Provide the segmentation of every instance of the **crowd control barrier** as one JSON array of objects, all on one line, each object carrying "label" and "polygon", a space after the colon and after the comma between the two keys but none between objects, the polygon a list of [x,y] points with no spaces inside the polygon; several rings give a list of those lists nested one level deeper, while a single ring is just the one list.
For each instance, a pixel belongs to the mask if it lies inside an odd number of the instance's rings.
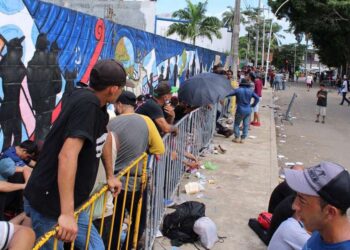
[{"label": "crowd control barrier", "polygon": [[[85,244],[85,249],[89,249],[89,245],[91,229],[93,224],[101,225],[97,229],[104,242],[106,249],[119,249],[123,243],[126,244],[126,249],[128,249],[128,244],[132,244],[133,248],[136,250],[139,236],[139,227],[141,222],[141,212],[143,208],[143,195],[137,195],[138,192],[142,194],[146,192],[147,178],[147,167],[148,155],[144,153],[116,176],[123,181],[123,191],[118,197],[113,200],[106,184],[90,197],[89,200],[76,210],[74,215],[76,219],[83,211],[89,213],[89,222]],[[48,244],[53,244],[53,250],[64,244],[55,238],[56,232],[59,230],[57,225],[53,229],[38,239],[33,249],[39,249]],[[113,204],[112,214],[107,214],[107,203]],[[72,243],[69,249],[74,249],[74,243]],[[115,224],[118,220],[121,223]],[[137,191],[138,186],[141,191]],[[120,218],[116,217],[120,214]],[[134,233],[131,235],[131,230]]]},{"label": "crowd control barrier", "polygon": [[[178,129],[178,135],[167,134],[163,138],[166,151],[157,161],[153,156],[149,157],[145,153],[137,159],[129,166],[119,173],[117,177],[123,181],[123,192],[111,202],[111,196],[106,185],[91,196],[89,200],[80,207],[75,213],[76,220],[81,212],[89,211],[89,224],[85,244],[85,249],[89,249],[89,243],[92,224],[99,225],[97,229],[104,242],[106,249],[120,249],[123,243],[128,250],[131,243],[133,249],[137,249],[138,244],[144,244],[143,249],[151,249],[158,231],[162,222],[166,207],[175,196],[185,171],[183,162],[185,159],[186,152],[198,156],[201,150],[209,146],[215,131],[215,122],[217,107],[216,105],[210,107],[202,107],[195,110],[183,118],[175,125]],[[39,249],[46,244],[53,244],[55,250],[61,243],[55,237],[58,227],[58,225],[39,239],[33,249]],[[113,212],[109,213],[107,208],[113,205]],[[74,249],[74,243],[70,245],[70,249]],[[135,189],[140,188],[140,192]]]},{"label": "crowd control barrier", "polygon": [[148,189],[148,200],[146,236],[146,245],[145,249],[151,249],[158,231],[162,222],[166,207],[174,198],[176,194],[179,194],[179,186],[183,175],[185,171],[183,162],[185,159],[185,152],[198,156],[201,150],[209,145],[213,137],[215,130],[216,105],[210,108],[206,107],[202,107],[193,111],[182,119],[176,125],[179,131],[177,136],[167,134],[163,139],[166,151],[164,155],[157,162],[153,157],[149,162],[149,169],[150,175]]}]

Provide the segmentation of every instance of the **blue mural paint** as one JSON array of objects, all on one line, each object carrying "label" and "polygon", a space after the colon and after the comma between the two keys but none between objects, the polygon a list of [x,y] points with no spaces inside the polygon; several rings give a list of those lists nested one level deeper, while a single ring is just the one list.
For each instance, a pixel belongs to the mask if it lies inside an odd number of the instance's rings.
[{"label": "blue mural paint", "polygon": [[[1,26],[0,27],[0,33],[7,41],[7,42],[14,38],[19,38],[23,36],[23,31],[18,26],[10,24],[7,25]],[[26,49],[25,43],[23,43],[23,51],[22,62],[24,59],[24,57]],[[1,53],[3,55],[5,55],[7,53],[7,49],[5,46]]]},{"label": "blue mural paint", "polygon": [[[158,84],[158,79],[162,74],[163,80],[167,75],[167,79],[172,85],[181,83],[187,77],[199,72],[201,64],[204,72],[212,68],[216,55],[221,55],[221,61],[227,60],[223,54],[165,38],[157,35],[114,23],[108,20],[104,20],[104,30],[95,29],[99,18],[37,0],[13,0],[9,1],[0,0],[0,12],[6,14],[13,14],[26,8],[28,12],[28,23],[34,22],[33,27],[29,27],[31,31],[29,39],[35,44],[40,33],[46,34],[49,46],[46,53],[50,53],[55,49],[57,56],[53,60],[58,62],[54,69],[61,72],[55,72],[55,77],[59,76],[60,80],[56,86],[58,92],[52,93],[46,98],[54,101],[54,105],[58,105],[64,92],[72,89],[74,83],[88,75],[87,69],[95,62],[91,60],[94,55],[100,59],[109,58],[119,58],[127,70],[130,78],[138,82],[138,89],[148,93],[150,89],[148,83],[152,82],[151,89]],[[21,37],[23,33],[20,28],[14,25],[2,25],[0,19],[0,33],[8,40]],[[29,121],[22,121],[22,140],[32,136],[27,133],[25,126]],[[3,82],[0,78],[0,97],[4,99]],[[116,55],[117,44],[122,41],[122,48],[118,47],[123,55]],[[0,149],[3,145],[5,134],[1,130]],[[29,96],[28,102],[35,101],[33,96]],[[103,45],[96,37],[104,38]],[[23,54],[35,52],[27,51],[23,47]],[[6,47],[1,54],[6,56]],[[195,67],[191,66],[195,57]],[[33,87],[33,81],[28,84]],[[52,85],[46,83],[43,87]],[[176,79],[173,72],[177,72]],[[26,39],[22,44],[25,46]]]},{"label": "blue mural paint", "polygon": [[3,144],[4,140],[2,128],[0,128],[0,149],[3,149]]},{"label": "blue mural paint", "polygon": [[22,126],[21,124],[22,128],[22,141],[28,140],[28,135],[24,125],[22,121]]},{"label": "blue mural paint", "polygon": [[6,14],[11,15],[20,12],[24,7],[23,1],[21,0],[0,0],[0,12]]},{"label": "blue mural paint", "polygon": [[35,24],[34,24],[32,28],[31,35],[31,37],[33,44],[36,44],[37,38],[39,34],[39,31]]},{"label": "blue mural paint", "polygon": [[3,100],[4,99],[3,84],[2,79],[0,76],[0,99]]}]

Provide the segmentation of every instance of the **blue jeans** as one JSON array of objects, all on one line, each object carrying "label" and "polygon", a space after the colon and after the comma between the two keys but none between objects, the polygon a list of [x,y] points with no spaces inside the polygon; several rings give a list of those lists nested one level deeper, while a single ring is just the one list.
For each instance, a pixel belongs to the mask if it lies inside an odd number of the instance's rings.
[{"label": "blue jeans", "polygon": [[[51,230],[53,226],[57,225],[57,220],[52,218],[46,217],[40,213],[30,206],[29,202],[26,199],[24,202],[24,209],[26,214],[31,218],[32,222],[32,226],[37,238],[41,237],[43,235],[47,232]],[[79,216],[78,221],[78,233],[77,237],[75,241],[75,246],[80,249],[85,249],[85,244],[89,221],[89,217],[86,212],[82,212]],[[89,244],[89,250],[105,250],[104,244],[97,231],[95,227],[92,224],[91,229]],[[53,250],[54,239],[53,238],[47,242],[40,250]],[[58,241],[58,249],[63,249],[63,241]]]},{"label": "blue jeans", "polygon": [[239,138],[240,136],[240,124],[243,120],[243,129],[241,137],[241,139],[245,139],[247,137],[248,133],[249,126],[250,122],[250,113],[246,114],[244,114],[236,113],[234,123],[234,132],[235,138]]}]

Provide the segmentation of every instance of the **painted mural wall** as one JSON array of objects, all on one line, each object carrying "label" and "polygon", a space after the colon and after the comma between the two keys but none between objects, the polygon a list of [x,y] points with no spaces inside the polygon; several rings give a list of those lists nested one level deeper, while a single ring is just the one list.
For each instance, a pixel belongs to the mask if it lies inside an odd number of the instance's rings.
[{"label": "painted mural wall", "polygon": [[23,140],[32,139],[38,142],[43,141],[53,122],[57,117],[60,111],[62,96],[73,89],[78,81],[88,83],[90,72],[97,60],[104,58],[114,58],[122,62],[128,73],[129,78],[135,82],[136,87],[134,91],[138,94],[151,92],[161,79],[168,80],[172,86],[178,86],[186,79],[198,73],[209,71],[219,55],[224,62],[225,57],[219,53],[168,39],[139,30],[124,26],[58,6],[36,0],[0,0],[0,149],[4,149],[12,145],[17,145]]}]

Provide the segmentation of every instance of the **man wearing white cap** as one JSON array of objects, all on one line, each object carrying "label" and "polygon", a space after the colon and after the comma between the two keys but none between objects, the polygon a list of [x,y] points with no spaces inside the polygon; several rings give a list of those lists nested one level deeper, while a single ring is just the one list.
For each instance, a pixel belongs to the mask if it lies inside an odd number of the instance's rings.
[{"label": "man wearing white cap", "polygon": [[321,162],[319,165],[311,167],[303,171],[287,170],[285,172],[287,184],[298,194],[293,203],[293,208],[304,224],[305,228],[313,233],[311,237],[304,246],[302,250],[319,250],[330,249],[345,250],[350,249],[350,222],[346,214],[346,212],[350,206],[350,177],[349,172],[339,165],[331,162]]}]

